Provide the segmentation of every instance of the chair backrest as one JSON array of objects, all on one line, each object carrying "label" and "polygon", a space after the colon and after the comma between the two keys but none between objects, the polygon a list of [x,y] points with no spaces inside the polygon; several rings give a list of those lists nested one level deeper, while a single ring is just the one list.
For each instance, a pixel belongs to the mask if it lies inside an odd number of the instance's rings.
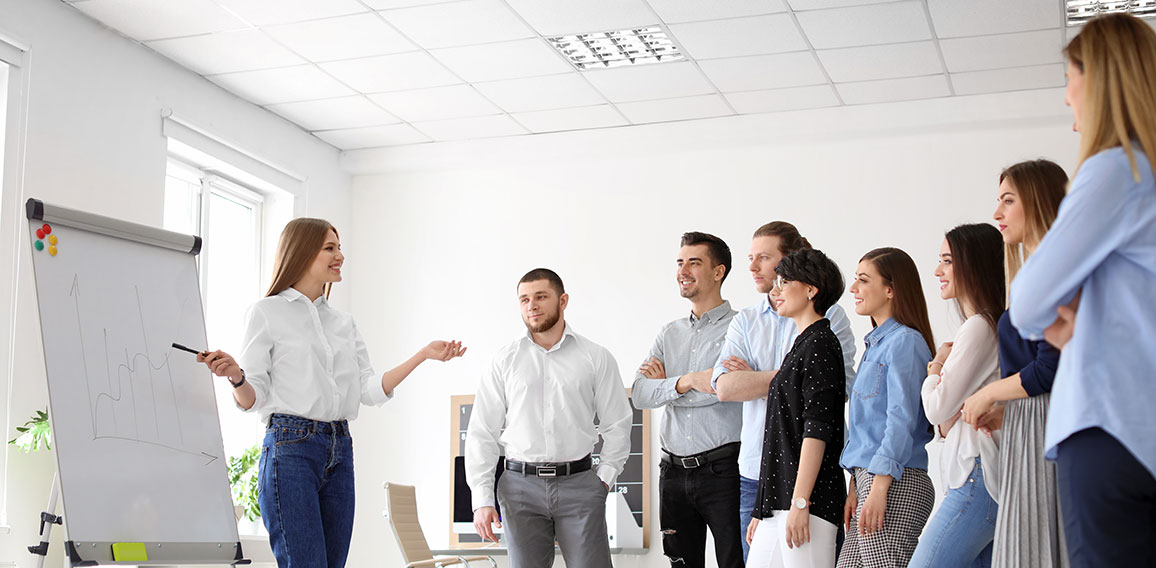
[{"label": "chair backrest", "polygon": [[414,486],[385,482],[384,486],[387,497],[387,516],[403,556],[407,563],[432,559],[433,557],[426,539],[419,524]]}]

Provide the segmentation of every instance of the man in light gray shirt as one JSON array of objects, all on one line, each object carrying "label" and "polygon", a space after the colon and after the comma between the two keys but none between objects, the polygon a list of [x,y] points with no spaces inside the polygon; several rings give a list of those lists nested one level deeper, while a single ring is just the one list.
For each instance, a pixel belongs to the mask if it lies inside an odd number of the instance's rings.
[{"label": "man in light gray shirt", "polygon": [[[559,276],[551,270],[540,268],[528,272],[518,283],[518,301],[528,333],[499,351],[479,385],[467,431],[465,460],[467,480],[472,492],[475,530],[484,538],[494,541],[493,526],[505,528],[511,568],[544,568],[553,565],[556,539],[568,568],[612,568],[605,515],[607,490],[621,472],[629,455],[632,412],[617,364],[607,349],[574,332],[562,316],[569,300]],[[501,447],[506,451],[505,471],[495,489],[494,475]],[[603,439],[599,464],[593,464],[590,456],[600,433]],[[499,521],[495,506],[495,496],[504,517]]]},{"label": "man in light gray shirt", "polygon": [[739,524],[739,475],[738,460],[742,413],[742,403],[720,402],[711,387],[712,370],[735,312],[721,296],[721,285],[731,268],[731,252],[725,242],[712,235],[692,231],[683,235],[677,263],[676,277],[681,295],[692,302],[691,313],[664,326],[657,336],[648,360],[642,364],[633,385],[632,396],[636,408],[665,408],[660,435],[662,450],[660,466],[660,519],[664,552],[673,567],[697,568],[705,566],[706,531],[708,526],[714,539],[717,565],[721,568],[743,567],[742,533]]}]

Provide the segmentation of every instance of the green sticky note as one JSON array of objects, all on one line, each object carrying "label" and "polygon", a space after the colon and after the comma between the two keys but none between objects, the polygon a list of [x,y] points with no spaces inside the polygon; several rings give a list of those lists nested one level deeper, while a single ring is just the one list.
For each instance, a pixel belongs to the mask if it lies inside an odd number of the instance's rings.
[{"label": "green sticky note", "polygon": [[114,561],[148,561],[147,549],[144,543],[112,543],[112,553]]}]

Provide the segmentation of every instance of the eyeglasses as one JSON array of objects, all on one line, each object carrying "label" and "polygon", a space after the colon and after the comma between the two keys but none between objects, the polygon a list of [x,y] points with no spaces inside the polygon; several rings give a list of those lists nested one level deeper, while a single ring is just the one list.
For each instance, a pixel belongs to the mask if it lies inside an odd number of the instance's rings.
[{"label": "eyeglasses", "polygon": [[773,286],[781,290],[789,283],[793,282],[793,280],[787,279],[780,275],[779,274],[773,282]]}]

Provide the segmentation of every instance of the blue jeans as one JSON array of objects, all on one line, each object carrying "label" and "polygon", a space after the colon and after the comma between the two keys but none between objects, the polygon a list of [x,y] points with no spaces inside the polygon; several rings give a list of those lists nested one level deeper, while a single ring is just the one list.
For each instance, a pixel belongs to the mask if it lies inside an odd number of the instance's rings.
[{"label": "blue jeans", "polygon": [[354,484],[352,442],[346,421],[320,422],[289,415],[273,414],[263,444],[259,475],[259,502],[262,518],[270,536],[271,547],[280,568],[340,568],[344,566],[348,553],[354,517]]},{"label": "blue jeans", "polygon": [[739,507],[740,521],[740,532],[744,564],[749,554],[749,545],[746,540],[747,529],[752,519],[752,515],[758,491],[758,480],[750,479],[740,475],[740,503]]},{"label": "blue jeans", "polygon": [[991,566],[994,534],[998,506],[986,489],[980,459],[976,458],[974,467],[968,481],[961,488],[949,490],[940,507],[926,526],[909,564],[913,568],[986,568]]}]

